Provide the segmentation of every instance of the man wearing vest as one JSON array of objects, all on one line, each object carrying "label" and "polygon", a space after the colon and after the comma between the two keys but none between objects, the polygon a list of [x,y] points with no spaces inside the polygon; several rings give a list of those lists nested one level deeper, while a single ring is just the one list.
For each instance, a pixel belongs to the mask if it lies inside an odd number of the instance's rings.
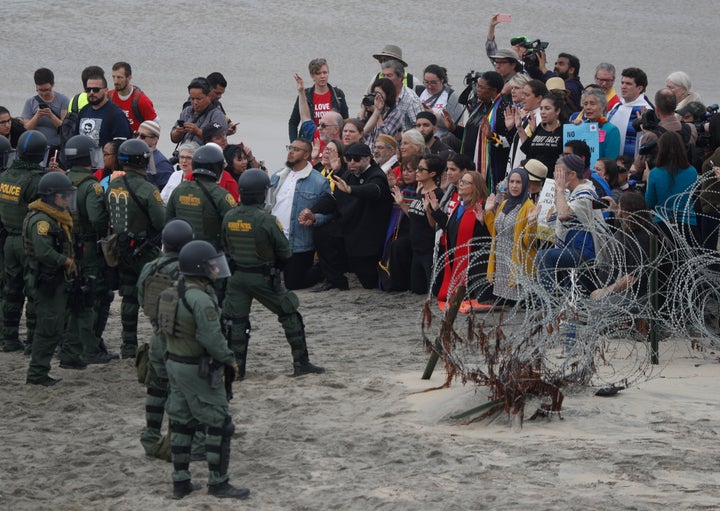
[{"label": "man wearing vest", "polygon": [[138,279],[138,303],[152,324],[153,329],[148,348],[148,364],[145,384],[147,391],[145,406],[146,426],[142,431],[140,440],[148,457],[160,457],[161,431],[168,391],[168,379],[164,357],[167,347],[166,339],[160,333],[157,321],[157,309],[160,293],[176,282],[179,277],[178,255],[183,246],[193,240],[193,230],[191,225],[181,218],[167,222],[162,232],[162,255],[145,265]]},{"label": "man wearing vest", "polygon": [[192,483],[189,468],[192,438],[198,427],[207,427],[206,454],[208,465],[208,494],[220,498],[244,499],[250,495],[249,489],[236,487],[227,482],[232,436],[235,430],[229,411],[226,389],[223,383],[224,367],[232,368],[234,378],[238,373],[238,367],[233,354],[222,335],[220,319],[220,308],[213,289],[213,281],[230,275],[225,255],[217,252],[207,241],[195,240],[189,242],[179,251],[178,264],[181,275],[176,285],[161,292],[158,307],[158,323],[160,332],[167,339],[167,357],[166,368],[169,381],[170,391],[166,404],[166,410],[171,422],[171,445],[173,468],[173,498],[180,499],[201,488],[199,484]]},{"label": "man wearing vest", "polygon": [[112,74],[114,89],[108,92],[110,98],[126,115],[133,133],[137,132],[141,123],[146,120],[157,122],[158,116],[150,99],[140,88],[131,84],[132,76],[132,71],[129,63],[123,61],[115,63],[112,67]]},{"label": "man wearing vest", "polygon": [[294,370],[293,377],[311,373],[323,373],[324,369],[310,363],[307,348],[303,321],[298,309],[298,297],[282,285],[279,273],[292,255],[289,243],[278,220],[264,209],[265,196],[270,184],[267,174],[258,169],[247,169],[238,180],[241,204],[226,214],[222,226],[221,236],[224,249],[232,261],[233,273],[227,284],[227,290],[223,305],[225,331],[239,366],[239,379],[243,379],[251,328],[249,316],[252,300],[256,299],[276,315],[283,328],[292,353]]},{"label": "man wearing vest", "polygon": [[[22,241],[28,260],[27,286],[35,288],[36,303],[43,316],[36,329],[26,383],[51,387],[60,381],[49,376],[51,360],[65,328],[65,320],[69,294],[66,281],[77,277],[71,232],[73,225],[70,209],[74,209],[76,189],[62,172],[49,172],[43,176],[36,189],[41,198],[34,201],[28,206],[29,212],[23,223]],[[82,347],[79,342],[72,342],[69,337],[63,344],[60,353],[60,367],[71,369],[85,369],[85,364],[81,357]]]},{"label": "man wearing vest", "polygon": [[64,151],[64,162],[71,166],[66,175],[77,189],[77,206],[73,214],[73,234],[78,270],[72,291],[74,298],[69,305],[68,338],[72,343],[80,343],[83,347],[83,361],[88,364],[103,364],[119,357],[101,349],[100,338],[95,335],[94,324],[94,305],[100,296],[104,296],[107,291],[107,283],[103,277],[101,256],[98,252],[98,241],[106,235],[108,224],[108,212],[104,191],[92,173],[93,157],[96,159],[95,164],[99,164],[99,149],[94,140],[84,135],[76,135],[67,142]]},{"label": "man wearing vest", "polygon": [[118,160],[123,167],[124,175],[113,180],[109,184],[107,194],[112,233],[118,236],[118,257],[119,293],[122,298],[121,310],[122,336],[121,354],[123,358],[134,358],[137,348],[137,331],[138,309],[136,286],[139,275],[144,265],[157,257],[159,240],[165,220],[165,208],[158,189],[146,180],[145,175],[151,152],[146,143],[136,138],[122,142],[118,152]]},{"label": "man wearing vest", "polygon": [[28,206],[38,197],[37,192],[38,184],[46,171],[40,164],[47,152],[47,140],[43,134],[35,130],[29,130],[20,136],[17,148],[17,157],[6,171],[0,177],[0,224],[8,232],[3,248],[5,262],[4,269],[4,300],[2,305],[3,321],[2,330],[3,352],[23,350],[23,345],[19,339],[19,327],[24,300],[28,297],[27,320],[27,328],[28,332],[26,352],[29,353],[29,347],[32,343],[36,317],[32,294],[34,290],[25,286],[24,279],[26,260],[21,237],[23,222],[28,212]]}]

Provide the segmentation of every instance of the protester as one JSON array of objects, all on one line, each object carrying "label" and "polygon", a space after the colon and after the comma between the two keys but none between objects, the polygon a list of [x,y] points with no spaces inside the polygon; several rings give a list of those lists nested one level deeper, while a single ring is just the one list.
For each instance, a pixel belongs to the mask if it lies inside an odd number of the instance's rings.
[{"label": "protester", "polygon": [[16,147],[20,135],[26,131],[23,120],[19,118],[13,118],[7,108],[0,106],[0,135],[8,139],[12,148]]},{"label": "protester", "polygon": [[620,144],[620,133],[616,126],[608,122],[605,116],[606,112],[606,96],[600,88],[588,86],[582,96],[582,110],[572,115],[569,121],[575,124],[580,124],[584,122],[598,123],[599,157],[614,159],[618,157]]},{"label": "protester", "polygon": [[540,104],[540,114],[542,122],[537,126],[534,115],[530,117],[528,123],[532,135],[528,137],[524,130],[519,130],[519,137],[522,142],[521,149],[528,159],[536,159],[543,163],[549,170],[547,177],[553,178],[553,171],[557,158],[562,152],[563,130],[560,115],[562,106],[561,99],[550,92],[542,100]]}]

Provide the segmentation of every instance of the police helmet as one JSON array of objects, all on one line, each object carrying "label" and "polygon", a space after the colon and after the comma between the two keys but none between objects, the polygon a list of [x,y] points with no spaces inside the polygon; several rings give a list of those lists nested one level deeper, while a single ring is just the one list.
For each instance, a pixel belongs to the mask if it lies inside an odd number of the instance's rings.
[{"label": "police helmet", "polygon": [[91,154],[95,148],[97,150],[97,142],[89,136],[80,134],[82,135],[76,135],[69,139],[66,144],[63,152],[65,161],[71,164],[74,164],[82,166],[90,166],[92,162]]},{"label": "police helmet", "polygon": [[0,169],[5,168],[8,166],[11,154],[12,154],[13,150],[9,140],[4,136],[0,136]]},{"label": "police helmet", "polygon": [[260,204],[264,202],[267,190],[270,185],[270,180],[267,174],[263,171],[259,169],[247,169],[238,179],[238,185],[242,204],[248,205],[255,204]]},{"label": "police helmet", "polygon": [[230,273],[226,258],[222,252],[217,252],[213,245],[203,240],[194,240],[187,243],[180,251],[178,259],[180,273],[186,276],[204,277],[212,280],[229,277]]},{"label": "police helmet", "polygon": [[[55,171],[51,171],[42,176],[38,184],[37,193],[40,195],[43,202],[54,205],[57,207],[71,211],[75,211],[77,189],[63,172]],[[64,201],[61,204],[58,200]]]},{"label": "police helmet", "polygon": [[152,152],[148,145],[143,141],[138,139],[129,139],[122,143],[118,150],[118,162],[122,165],[124,170],[127,167],[132,167],[140,170],[145,171],[152,156]]},{"label": "police helmet", "polygon": [[47,140],[44,134],[36,130],[28,130],[21,134],[18,140],[16,151],[19,159],[29,162],[39,163],[45,158],[47,149]]},{"label": "police helmet", "polygon": [[179,252],[183,246],[194,239],[194,233],[192,225],[187,221],[179,217],[168,222],[164,227],[162,231],[162,243],[165,252]]},{"label": "police helmet", "polygon": [[201,147],[193,154],[192,163],[192,174],[195,176],[201,175],[211,177],[216,180],[219,180],[225,166],[224,156],[221,148],[217,144],[211,143]]}]

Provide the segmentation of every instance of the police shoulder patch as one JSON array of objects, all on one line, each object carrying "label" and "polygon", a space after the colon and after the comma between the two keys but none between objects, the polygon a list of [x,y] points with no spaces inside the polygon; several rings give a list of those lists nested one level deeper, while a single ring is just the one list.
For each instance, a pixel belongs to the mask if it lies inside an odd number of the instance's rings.
[{"label": "police shoulder patch", "polygon": [[157,202],[161,204],[163,204],[163,200],[159,191],[160,190],[155,189],[153,192],[153,195]]},{"label": "police shoulder patch", "polygon": [[208,307],[206,308],[205,309],[205,315],[207,320],[210,321],[217,321],[218,318],[216,309],[213,307]]},{"label": "police shoulder patch", "polygon": [[102,186],[98,183],[95,183],[92,185],[95,192],[97,196],[103,196],[104,194],[104,190]]},{"label": "police shoulder patch", "polygon": [[275,218],[276,224],[280,231],[283,232],[283,227],[279,219]]},{"label": "police shoulder patch", "polygon": [[36,225],[36,229],[38,234],[44,236],[48,235],[50,228],[50,223],[44,220],[40,220]]},{"label": "police shoulder patch", "polygon": [[233,207],[234,207],[238,204],[237,203],[232,195],[228,193],[225,197],[226,202],[232,206]]}]

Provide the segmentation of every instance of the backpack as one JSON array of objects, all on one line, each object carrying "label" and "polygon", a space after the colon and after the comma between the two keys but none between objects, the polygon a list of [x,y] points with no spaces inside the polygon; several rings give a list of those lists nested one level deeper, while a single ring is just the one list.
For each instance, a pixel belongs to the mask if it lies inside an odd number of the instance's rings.
[{"label": "backpack", "polygon": [[[145,119],[142,115],[139,106],[139,100],[141,96],[143,91],[137,86],[133,84],[133,91],[131,95],[132,99],[131,109],[134,117],[137,121],[140,125]],[[112,90],[108,92],[110,99],[114,102],[117,92],[116,90]]]},{"label": "backpack", "polygon": [[80,116],[80,113],[86,109],[89,105],[85,105],[82,109],[78,109],[79,93],[72,98],[67,113],[59,129],[58,129],[60,137],[60,145],[63,150],[65,145],[69,139],[76,135],[78,131],[77,129]]}]

